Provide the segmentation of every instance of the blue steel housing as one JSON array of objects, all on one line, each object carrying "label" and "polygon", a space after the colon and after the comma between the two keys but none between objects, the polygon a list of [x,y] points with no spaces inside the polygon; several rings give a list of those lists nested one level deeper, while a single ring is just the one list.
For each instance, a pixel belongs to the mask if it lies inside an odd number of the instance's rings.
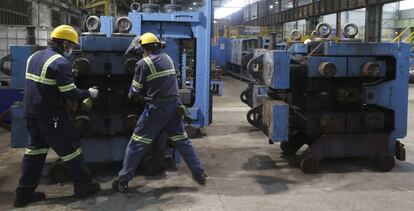
[{"label": "blue steel housing", "polygon": [[[114,34],[114,17],[101,16],[100,36],[82,35],[79,39],[80,43],[79,50],[74,52],[70,60],[79,62],[73,67],[78,71],[75,80],[78,87],[84,89],[94,85],[103,86],[106,90],[100,90],[100,97],[93,101],[94,106],[91,112],[80,109],[74,116],[75,125],[80,129],[83,155],[87,163],[110,161],[119,161],[123,160],[126,146],[132,133],[129,128],[135,126],[139,108],[127,100],[126,94],[132,81],[134,71],[133,67],[139,58],[124,54],[134,36],[147,32],[151,32],[166,41],[167,47],[163,50],[171,56],[178,70],[180,62],[179,44],[181,39],[194,39],[196,47],[195,58],[196,62],[195,79],[195,98],[193,106],[189,109],[192,120],[191,127],[200,128],[210,124],[210,46],[212,11],[211,0],[206,0],[203,7],[199,7],[199,11],[166,13],[150,13],[130,12],[128,16],[132,23],[132,28],[129,35],[119,36]],[[12,60],[12,89],[23,89],[25,77],[25,67],[27,58],[37,49],[33,46],[17,46],[11,48]],[[12,108],[12,148],[25,147],[28,139],[21,103],[16,103]]]},{"label": "blue steel housing", "polygon": [[[367,157],[373,159],[377,168],[382,171],[390,171],[395,164],[395,157],[400,160],[405,160],[404,145],[397,140],[406,137],[407,129],[408,91],[408,78],[410,46],[403,43],[364,43],[356,41],[350,42],[337,42],[326,40],[314,41],[309,45],[292,46],[287,52],[281,51],[268,51],[251,60],[248,67],[250,72],[259,84],[269,87],[268,95],[264,99],[264,103],[253,108],[248,114],[248,119],[251,124],[261,129],[269,138],[269,143],[281,142],[282,151],[288,155],[294,155],[304,144],[308,145],[300,160],[300,166],[305,173],[313,173],[318,171],[320,160],[325,158],[340,157]],[[293,59],[296,52],[300,52],[304,57],[298,60]],[[279,56],[289,53],[293,56]]]},{"label": "blue steel housing", "polygon": [[170,55],[177,64],[180,56],[178,50],[178,39],[185,39],[196,38],[196,72],[195,78],[196,82],[195,91],[196,94],[194,106],[189,109],[190,110],[193,121],[192,125],[198,128],[209,125],[210,107],[209,91],[210,83],[210,57],[211,35],[211,23],[212,15],[211,0],[205,1],[205,2],[202,12],[179,12],[170,14],[156,13],[144,14],[133,12],[129,13],[129,17],[133,23],[131,33],[136,34],[140,34],[143,32],[150,32],[155,34],[167,41],[167,47],[165,52]]},{"label": "blue steel housing", "polygon": [[[302,43],[296,42],[294,43],[289,43],[289,48],[285,50],[286,46],[283,44],[278,44],[275,49],[278,51],[263,49],[253,49],[253,59],[250,61],[252,65],[248,65],[248,69],[254,64],[263,62],[263,57],[267,57],[266,60],[270,62],[268,62],[267,66],[272,66],[276,65],[278,67],[271,67],[263,68],[269,72],[263,74],[254,76],[254,81],[249,82],[247,89],[243,91],[240,97],[242,101],[250,107],[254,108],[258,106],[263,104],[264,100],[267,95],[269,87],[276,89],[289,89],[290,78],[289,71],[270,72],[274,70],[274,69],[289,68],[290,63],[285,61],[290,61],[292,55],[302,57],[308,53],[308,46]],[[279,76],[269,77],[272,74],[284,74]],[[248,71],[254,71],[250,73],[255,75],[254,70],[250,70]],[[277,46],[283,46],[283,48]],[[262,84],[266,83],[266,85]]]},{"label": "blue steel housing", "polygon": [[11,71],[10,82],[10,86],[0,87],[0,96],[2,96],[0,103],[0,114],[1,114],[10,108],[13,103],[17,101],[22,101],[23,95],[25,66],[26,60],[32,53],[32,48],[28,46],[12,46],[10,49],[10,53],[11,57],[10,60],[11,65],[11,69],[17,71]]}]

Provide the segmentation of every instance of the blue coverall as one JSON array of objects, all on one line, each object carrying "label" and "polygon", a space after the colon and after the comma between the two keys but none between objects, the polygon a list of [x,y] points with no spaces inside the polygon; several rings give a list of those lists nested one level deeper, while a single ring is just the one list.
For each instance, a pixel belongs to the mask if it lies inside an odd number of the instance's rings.
[{"label": "blue coverall", "polygon": [[183,127],[183,119],[177,112],[177,107],[181,105],[179,98],[177,77],[173,62],[167,54],[158,51],[139,61],[136,65],[136,70],[129,94],[133,96],[139,95],[143,95],[146,102],[145,109],[137,122],[134,132],[127,147],[122,169],[119,173],[119,180],[121,184],[126,184],[133,179],[137,166],[144,156],[145,150],[158,134],[165,132],[174,143],[176,148],[183,158],[193,175],[200,175],[204,174],[204,170],[197,155],[194,150],[191,143],[186,134]]},{"label": "blue coverall", "polygon": [[26,66],[26,75],[24,95],[24,113],[30,138],[23,159],[22,173],[17,190],[26,189],[33,190],[38,186],[48,149],[52,148],[65,163],[74,181],[74,189],[75,193],[81,189],[82,185],[90,183],[92,179],[91,175],[83,159],[80,146],[80,139],[71,117],[65,106],[65,100],[69,99],[74,100],[82,100],[88,98],[90,95],[88,91],[79,89],[75,86],[72,74],[72,70],[70,62],[58,53],[59,50],[49,47],[31,55],[27,61]]}]

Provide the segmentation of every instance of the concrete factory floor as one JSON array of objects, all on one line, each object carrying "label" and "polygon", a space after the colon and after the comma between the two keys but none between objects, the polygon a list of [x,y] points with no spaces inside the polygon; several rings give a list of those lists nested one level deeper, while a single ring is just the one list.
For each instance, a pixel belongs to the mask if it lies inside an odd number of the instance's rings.
[{"label": "concrete factory floor", "polygon": [[[278,144],[268,145],[266,137],[246,122],[245,115],[249,108],[240,102],[239,95],[246,85],[239,81],[229,78],[225,78],[224,96],[214,98],[213,125],[203,129],[204,137],[193,140],[209,176],[207,185],[203,188],[193,182],[185,165],[181,164],[178,172],[167,172],[166,178],[145,178],[141,176],[135,178],[131,185],[132,193],[125,195],[113,192],[110,185],[119,167],[103,166],[93,169],[94,176],[103,185],[103,192],[84,200],[77,200],[71,196],[72,192],[72,184],[50,184],[45,174],[38,189],[46,192],[49,199],[32,205],[27,210],[67,210],[71,209],[90,210],[245,210],[414,210],[414,112],[409,113],[409,134],[403,142],[407,149],[407,162],[397,162],[396,167],[390,173],[380,173],[375,171],[367,160],[360,159],[329,161],[321,165],[321,173],[313,175],[306,175],[298,168],[290,165],[281,156],[281,151]],[[21,166],[22,150],[9,150],[10,133],[0,131],[0,210],[10,209]],[[410,111],[414,110],[414,94],[410,94]],[[414,91],[414,86],[410,86],[410,91]]]}]

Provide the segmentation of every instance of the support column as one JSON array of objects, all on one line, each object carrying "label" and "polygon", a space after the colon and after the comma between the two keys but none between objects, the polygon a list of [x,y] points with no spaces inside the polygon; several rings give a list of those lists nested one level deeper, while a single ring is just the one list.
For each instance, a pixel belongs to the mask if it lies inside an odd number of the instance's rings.
[{"label": "support column", "polygon": [[278,8],[277,9],[279,14],[281,11],[281,7],[282,3],[281,0],[278,0]]},{"label": "support column", "polygon": [[336,28],[336,35],[335,35],[336,37],[340,38],[342,33],[341,22],[341,12],[339,12],[337,13]]},{"label": "support column", "polygon": [[368,42],[380,42],[381,40],[382,19],[382,12],[383,4],[375,4],[373,5],[368,5],[366,9],[365,33],[365,41]]}]

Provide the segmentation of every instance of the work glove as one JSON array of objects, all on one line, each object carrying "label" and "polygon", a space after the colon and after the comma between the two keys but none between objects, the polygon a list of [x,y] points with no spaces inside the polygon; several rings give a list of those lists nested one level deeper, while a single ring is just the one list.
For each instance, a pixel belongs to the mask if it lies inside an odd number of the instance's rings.
[{"label": "work glove", "polygon": [[91,99],[90,98],[86,98],[88,99],[83,100],[81,104],[81,109],[86,112],[88,112],[92,109],[93,105],[93,103]]},{"label": "work glove", "polygon": [[97,87],[95,86],[96,87],[92,87],[88,89],[89,93],[91,98],[97,98],[99,93],[99,91]]},{"label": "work glove", "polygon": [[191,124],[192,118],[191,120],[191,115],[186,106],[182,105],[181,105],[177,107],[177,112],[179,116],[184,118],[184,120],[187,124]]},{"label": "work glove", "polygon": [[141,105],[145,104],[145,100],[143,96],[141,95],[131,95],[131,92],[130,94],[129,92],[128,97],[130,100],[131,101],[134,103]]}]

